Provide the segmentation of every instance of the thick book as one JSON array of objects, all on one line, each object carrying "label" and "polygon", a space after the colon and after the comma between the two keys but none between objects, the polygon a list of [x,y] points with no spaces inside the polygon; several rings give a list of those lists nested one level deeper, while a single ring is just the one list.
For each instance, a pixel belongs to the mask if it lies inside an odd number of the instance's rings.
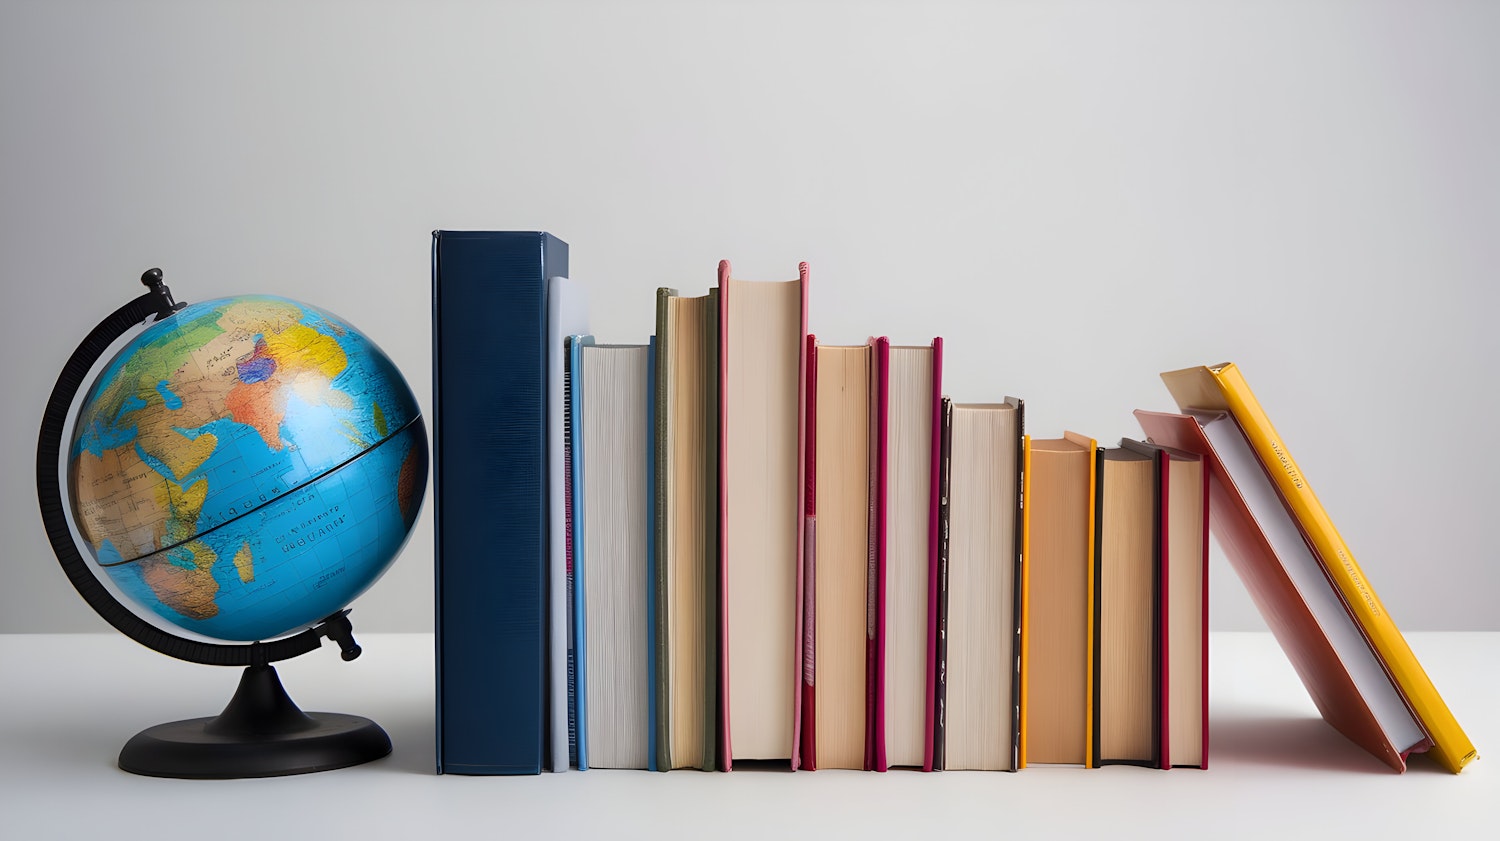
[{"label": "thick book", "polygon": [[1210,476],[1210,521],[1212,533],[1304,684],[1322,716],[1341,733],[1395,770],[1404,770],[1406,754],[1429,747],[1428,740],[1326,574],[1240,428],[1226,412],[1185,415],[1137,410],[1134,415],[1151,441],[1196,454],[1205,460]]},{"label": "thick book", "polygon": [[1022,406],[1019,400],[993,404],[949,404],[947,414],[948,440],[944,484],[947,501],[947,543],[943,619],[943,688],[942,769],[947,770],[1017,770],[1019,738],[1016,665],[1019,616],[1017,609],[1018,567],[1017,538],[1021,525],[1021,443],[1023,439]]},{"label": "thick book", "polygon": [[656,464],[654,489],[657,509],[653,583],[656,606],[654,660],[655,668],[657,769],[698,768],[711,772],[717,768],[718,700],[718,349],[718,291],[699,297],[684,297],[665,287],[657,291]]},{"label": "thick book", "polygon": [[726,771],[738,760],[774,760],[798,768],[802,710],[799,689],[801,669],[804,487],[803,481],[804,389],[809,266],[800,263],[798,279],[784,282],[751,282],[732,278],[729,261],[719,264],[720,348],[720,492],[719,501],[720,597],[721,757]]},{"label": "thick book", "polygon": [[1092,737],[1091,766],[1123,764],[1157,767],[1161,766],[1161,549],[1163,537],[1162,476],[1166,464],[1161,453],[1126,441],[1119,447],[1098,449],[1096,460],[1095,518],[1098,532],[1094,547],[1092,665]]},{"label": "thick book", "polygon": [[581,694],[585,716],[588,767],[646,769],[649,763],[649,553],[652,522],[650,474],[655,440],[650,423],[651,402],[650,381],[655,353],[650,345],[594,345],[581,346],[581,365],[572,380],[579,385],[581,399],[575,406],[582,445],[574,463],[580,465],[582,509],[574,518],[587,524],[581,546],[575,549],[575,588],[583,594],[582,624],[586,665]]},{"label": "thick book", "polygon": [[1020,764],[1091,764],[1092,738],[1092,586],[1095,531],[1095,440],[1068,431],[1060,439],[1027,439],[1025,460],[1024,525],[1026,539],[1023,594],[1022,717]]},{"label": "thick book", "polygon": [[807,339],[807,397],[805,587],[806,610],[804,659],[802,768],[812,771],[821,768],[865,769],[868,745],[870,608],[871,408],[872,346],[822,346],[811,334]]},{"label": "thick book", "polygon": [[935,676],[933,603],[938,566],[942,407],[942,338],[936,338],[928,346],[898,346],[882,336],[874,340],[873,426],[874,484],[873,504],[875,605],[871,613],[873,646],[869,669],[872,683],[867,768],[882,772],[893,766],[931,771]]},{"label": "thick book", "polygon": [[1233,362],[1163,373],[1162,378],[1180,408],[1229,412],[1242,429],[1338,591],[1433,744],[1430,753],[1443,768],[1458,774],[1478,753],[1411,650],[1318,499],[1237,366]]},{"label": "thick book", "polygon": [[550,770],[557,772],[567,771],[575,750],[574,735],[570,728],[570,707],[576,688],[572,675],[569,639],[570,594],[568,553],[567,482],[568,459],[565,420],[567,409],[567,384],[564,343],[567,336],[588,333],[589,325],[586,293],[581,285],[564,277],[549,278],[547,352],[548,378],[548,475],[548,677],[550,732]]},{"label": "thick book", "polygon": [[438,773],[489,774],[539,773],[548,759],[547,605],[548,517],[548,279],[568,275],[568,247],[563,241],[543,232],[435,232],[433,238],[434,474],[436,613],[436,756]]}]

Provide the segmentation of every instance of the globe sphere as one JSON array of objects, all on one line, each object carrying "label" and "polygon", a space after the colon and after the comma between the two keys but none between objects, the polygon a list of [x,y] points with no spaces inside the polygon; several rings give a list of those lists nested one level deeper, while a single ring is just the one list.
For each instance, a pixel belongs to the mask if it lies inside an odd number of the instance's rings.
[{"label": "globe sphere", "polygon": [[323,309],[276,296],[240,296],[190,304],[137,335],[108,363],[83,399],[67,454],[66,477],[73,521],[97,564],[131,601],[178,627],[213,638],[232,641],[266,640],[312,625],[347,606],[385,572],[408,538],[426,487],[427,439],[419,408],[407,383],[384,352],[346,321]]}]

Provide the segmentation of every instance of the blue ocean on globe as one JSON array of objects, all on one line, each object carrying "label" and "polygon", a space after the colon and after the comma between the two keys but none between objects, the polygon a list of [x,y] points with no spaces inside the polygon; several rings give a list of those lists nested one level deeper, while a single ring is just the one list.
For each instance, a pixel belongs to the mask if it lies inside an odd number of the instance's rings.
[{"label": "blue ocean on globe", "polygon": [[128,598],[179,627],[220,640],[266,640],[315,624],[348,604],[378,579],[403,547],[419,510],[426,484],[427,440],[418,405],[403,377],[381,349],[341,318],[307,304],[272,296],[241,296],[191,304],[136,336],[110,361],[83,400],[68,455],[68,486],[74,521],[96,560]]}]

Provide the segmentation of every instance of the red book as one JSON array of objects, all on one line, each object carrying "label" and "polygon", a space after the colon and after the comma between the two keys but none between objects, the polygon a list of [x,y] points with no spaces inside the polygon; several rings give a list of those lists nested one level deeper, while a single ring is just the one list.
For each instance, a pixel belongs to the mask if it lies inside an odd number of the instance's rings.
[{"label": "red book", "polygon": [[804,768],[870,769],[873,755],[869,723],[873,715],[872,672],[874,652],[873,614],[875,577],[872,511],[874,438],[872,391],[874,375],[871,345],[823,346],[809,335],[807,391],[806,499],[804,503],[804,630],[802,762]]},{"label": "red book", "polygon": [[870,409],[870,471],[868,553],[870,603],[867,624],[867,722],[864,770],[886,771],[885,709],[887,580],[886,575],[887,543],[889,530],[886,515],[888,506],[889,460],[890,342],[885,336],[870,339],[873,357]]},{"label": "red book", "polygon": [[885,772],[891,766],[932,770],[938,660],[939,517],[942,428],[942,338],[926,346],[894,346],[884,337],[873,339],[875,365],[871,393],[872,464],[870,581],[871,585],[868,661],[869,689],[866,769]]},{"label": "red book", "polygon": [[804,397],[806,437],[804,447],[804,495],[802,541],[803,545],[801,647],[799,664],[801,678],[800,703],[810,714],[800,733],[801,766],[806,770],[816,770],[816,716],[810,713],[816,709],[815,669],[816,661],[816,638],[815,583],[816,499],[817,404],[816,397],[817,380],[816,335],[809,334],[806,338],[805,393]]}]

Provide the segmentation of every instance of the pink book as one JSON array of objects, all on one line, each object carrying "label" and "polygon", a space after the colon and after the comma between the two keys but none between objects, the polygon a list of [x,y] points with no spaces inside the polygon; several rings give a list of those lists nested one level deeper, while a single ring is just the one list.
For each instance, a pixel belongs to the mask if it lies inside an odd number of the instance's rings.
[{"label": "pink book", "polygon": [[801,709],[808,711],[807,720],[800,729],[800,739],[797,746],[801,753],[801,766],[803,770],[816,771],[816,690],[814,678],[816,668],[815,555],[816,520],[817,386],[818,372],[815,335],[808,333],[805,344],[806,374],[804,378],[805,436],[803,480],[802,568],[798,578],[801,585],[801,630],[798,638],[802,644],[799,663]]},{"label": "pink book", "polygon": [[[893,764],[887,740],[890,711],[887,704],[893,687],[889,685],[892,651],[887,619],[894,603],[900,609],[899,593],[893,603],[890,586],[892,532],[891,509],[897,499],[893,476],[900,480],[891,452],[892,414],[901,408],[892,406],[892,346],[885,336],[870,340],[874,351],[871,397],[871,465],[869,642],[866,673],[868,681],[866,770],[884,771]],[[933,740],[935,729],[935,692],[938,669],[937,627],[939,584],[940,484],[942,367],[942,338],[932,341],[931,448],[925,466],[927,472],[926,540],[922,566],[926,573],[925,592],[916,595],[925,608],[927,632],[918,644],[924,646],[925,671],[922,686],[922,758],[896,759],[894,764],[933,770]]]}]

